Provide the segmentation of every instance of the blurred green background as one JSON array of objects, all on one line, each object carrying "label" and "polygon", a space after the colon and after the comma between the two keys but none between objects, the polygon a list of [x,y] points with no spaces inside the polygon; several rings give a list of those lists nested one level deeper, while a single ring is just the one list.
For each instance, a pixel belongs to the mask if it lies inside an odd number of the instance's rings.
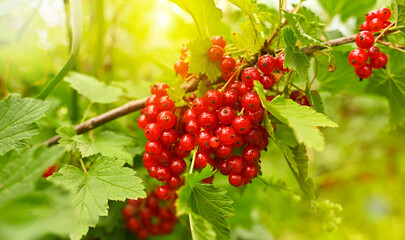
[{"label": "blurred green background", "polygon": [[[404,128],[391,132],[387,131],[387,101],[367,94],[363,90],[366,83],[358,81],[353,73],[339,67],[339,61],[335,73],[319,74],[314,86],[321,94],[327,115],[338,124],[339,128],[325,130],[326,147],[323,152],[308,151],[310,159],[310,173],[319,189],[319,196],[341,205],[344,210],[336,214],[342,219],[336,230],[328,231],[329,225],[322,218],[320,213],[314,213],[308,203],[303,201],[295,194],[299,189],[282,155],[272,147],[262,158],[263,178],[279,187],[269,186],[257,179],[246,189],[231,188],[224,177],[215,179],[215,183],[227,188],[231,197],[235,202],[235,216],[230,219],[233,239],[347,239],[351,240],[382,239],[405,239],[405,209],[403,205],[405,194],[405,146]],[[155,82],[172,82],[177,79],[172,68],[179,56],[182,45],[196,38],[198,34],[191,17],[174,4],[166,0],[118,0],[114,1],[98,0],[83,0],[84,29],[79,61],[73,70],[93,76],[107,84],[121,88],[124,94],[116,104],[94,104],[87,117],[91,117],[131,100],[148,96],[150,86]],[[61,68],[69,56],[70,33],[67,16],[68,3],[60,0],[17,1],[11,12],[0,14],[0,98],[12,93],[19,93],[24,96],[35,97],[41,89]],[[325,23],[325,30],[336,37],[355,33],[365,13],[369,10],[389,5],[390,1],[352,1],[308,0],[303,4],[318,14]],[[53,103],[53,107],[41,121],[42,133],[29,141],[37,143],[53,136],[58,126],[79,123],[90,102],[76,93],[66,82],[62,82],[48,99]],[[229,42],[231,31],[238,31],[238,25],[247,18],[232,5],[222,0],[216,3],[224,11],[224,18],[211,35],[222,34]],[[135,122],[137,114],[132,114],[105,126],[111,129],[120,129],[127,127],[132,134],[140,138]],[[277,8],[277,1],[259,1],[262,7]],[[182,239],[180,230],[167,239]],[[326,72],[326,66],[320,65],[320,72]],[[289,1],[288,7],[298,1]],[[340,51],[344,52],[349,50],[343,47]]]}]

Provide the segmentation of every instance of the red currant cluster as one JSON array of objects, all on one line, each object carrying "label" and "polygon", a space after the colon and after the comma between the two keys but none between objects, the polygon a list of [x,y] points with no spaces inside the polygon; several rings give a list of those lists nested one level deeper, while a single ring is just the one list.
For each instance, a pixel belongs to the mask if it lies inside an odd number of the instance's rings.
[{"label": "red currant cluster", "polygon": [[[350,64],[355,67],[355,71],[356,75],[360,77],[360,79],[365,79],[369,78],[372,74],[372,69],[380,69],[385,67],[388,62],[388,58],[386,54],[380,51],[378,47],[374,46],[375,42],[375,38],[372,32],[380,31],[383,28],[388,28],[391,24],[388,20],[391,15],[391,11],[387,8],[380,8],[382,9],[371,11],[366,14],[366,22],[362,23],[360,27],[362,31],[358,34],[355,40],[356,44],[359,48],[352,50],[349,54],[348,59]],[[366,62],[370,59],[369,63]]]},{"label": "red currant cluster", "polygon": [[181,76],[182,78],[186,78],[188,75],[189,66],[189,62],[187,61],[185,61],[187,57],[187,52],[188,50],[186,46],[182,46],[184,47],[181,50],[181,55],[179,60],[175,62],[174,68],[175,72]]},{"label": "red currant cluster", "polygon": [[128,199],[126,206],[122,209],[122,214],[126,222],[126,228],[130,231],[136,233],[139,239],[146,239],[150,235],[159,235],[170,234],[173,230],[175,223],[176,225],[177,220],[174,207],[175,195],[168,200],[164,201],[159,200],[156,192],[152,192],[148,194],[147,199],[137,199],[139,200]]}]

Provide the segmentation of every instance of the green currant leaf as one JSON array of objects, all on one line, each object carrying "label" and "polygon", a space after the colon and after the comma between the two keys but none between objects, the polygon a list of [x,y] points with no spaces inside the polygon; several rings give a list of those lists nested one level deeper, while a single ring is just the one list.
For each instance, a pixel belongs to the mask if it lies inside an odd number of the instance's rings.
[{"label": "green currant leaf", "polygon": [[61,138],[58,142],[60,146],[64,146],[66,151],[73,151],[76,147],[76,143],[72,138],[77,135],[77,133],[73,126],[65,126],[58,128],[56,131],[57,133]]},{"label": "green currant leaf", "polygon": [[208,37],[203,39],[198,39],[191,42],[187,45],[188,49],[191,53],[191,57],[189,67],[189,72],[197,74],[206,74],[208,78],[209,78],[211,82],[216,82],[217,78],[221,76],[221,72],[218,63],[211,61],[208,56],[209,49],[212,47],[212,42]]},{"label": "green currant leaf", "polygon": [[87,98],[94,103],[109,103],[116,102],[122,94],[122,90],[119,88],[111,86],[107,86],[105,83],[98,80],[94,77],[90,76],[80,73],[76,72],[72,72],[69,76],[64,79],[65,81],[69,82],[72,87],[79,93]]},{"label": "green currant leaf", "polygon": [[256,4],[257,1],[255,0],[227,0],[239,8],[244,12],[249,15],[250,15],[259,11],[259,10]]},{"label": "green currant leaf", "polygon": [[[394,17],[396,21],[396,25],[399,26],[405,26],[405,5],[403,1],[404,0],[393,0],[392,3],[392,8]],[[402,34],[405,35],[405,28],[400,28],[399,31],[401,31]]]},{"label": "green currant leaf", "polygon": [[167,88],[167,93],[172,101],[174,101],[176,107],[181,107],[187,105],[183,98],[185,97],[185,91],[181,86],[177,84],[168,89]]},{"label": "green currant leaf", "polygon": [[278,96],[269,103],[265,98],[263,86],[257,81],[255,81],[254,86],[255,91],[257,92],[265,109],[269,111],[272,115],[292,129],[296,138],[299,143],[303,143],[319,151],[323,150],[324,144],[324,139],[322,133],[317,127],[337,127],[337,124],[327,118],[324,114],[316,112],[311,108],[306,106],[302,106],[290,99],[285,99],[281,96]]},{"label": "green currant leaf", "polygon": [[49,148],[45,146],[34,147],[20,151],[13,150],[0,157],[0,203],[15,197],[19,194],[26,193],[33,190],[35,182],[40,179],[43,171],[48,167],[56,162],[63,154],[63,148],[56,146]]},{"label": "green currant leaf", "polygon": [[205,38],[209,36],[207,30],[214,28],[222,18],[222,11],[216,7],[213,0],[206,0],[202,1],[198,0],[169,0],[176,4],[186,12],[191,15],[196,25],[200,35],[200,37]]},{"label": "green currant leaf", "polygon": [[23,139],[27,139],[38,133],[38,126],[35,122],[42,118],[45,112],[49,107],[49,103],[39,100],[28,98],[22,98],[18,95],[12,94],[4,100],[0,101],[0,155],[1,155],[13,149],[24,147],[25,145],[22,141]]},{"label": "green currant leaf", "polygon": [[127,136],[108,131],[105,131],[94,134],[91,138],[85,135],[77,135],[70,138],[74,141],[82,156],[83,157],[87,157],[95,155],[99,153],[104,156],[110,157],[114,157],[127,163],[132,167],[133,161],[133,157],[127,149],[129,146],[134,144],[133,139]]},{"label": "green currant leaf", "polygon": [[189,218],[191,231],[192,239],[195,240],[208,240],[217,239],[216,237],[216,233],[213,228],[209,221],[199,215],[192,212],[190,213],[189,214]]},{"label": "green currant leaf", "polygon": [[287,67],[295,70],[302,81],[306,82],[308,78],[308,70],[310,66],[309,60],[307,56],[303,53],[300,50],[296,45],[297,41],[297,39],[294,34],[293,30],[290,28],[284,28],[283,31],[283,39],[287,46],[285,49],[285,56],[284,67]]},{"label": "green currant leaf", "polygon": [[274,135],[276,139],[277,139],[289,147],[294,147],[299,144],[298,143],[294,135],[294,134],[293,130],[289,127],[283,124],[279,123],[279,125],[278,123],[275,132],[274,130]]},{"label": "green currant leaf", "polygon": [[134,199],[146,197],[141,179],[135,176],[135,172],[132,168],[122,167],[123,162],[110,157],[99,157],[91,166],[87,173],[75,167],[70,165],[65,166],[58,172],[48,178],[52,182],[66,189],[71,192],[70,203],[75,209],[78,216],[78,222],[80,226],[73,231],[69,236],[73,239],[79,239],[88,232],[88,228],[96,225],[100,216],[106,216],[108,212],[108,200],[114,200],[123,201],[128,198]]},{"label": "green currant leaf", "polygon": [[348,0],[331,1],[329,0],[319,0],[319,2],[323,8],[329,15],[329,19],[332,19],[335,15],[339,15],[342,21],[345,22],[350,18],[364,19],[364,16],[367,11],[372,10],[372,7],[376,4],[377,0],[358,1]]},{"label": "green currant leaf", "polygon": [[[309,200],[313,200],[317,198],[315,194],[316,188],[314,184],[312,179],[309,177],[308,170],[308,161],[309,161],[306,153],[306,149],[305,145],[301,144],[292,149],[293,150],[294,158],[297,165],[298,170],[298,174],[296,171],[292,171],[297,181],[299,186],[303,193],[303,197]],[[292,168],[292,167],[288,161],[290,168]]]},{"label": "green currant leaf", "polygon": [[392,73],[388,71],[382,70],[378,70],[374,71],[372,76],[369,80],[366,90],[374,94],[388,98],[389,108],[389,122],[388,127],[392,130],[399,126],[403,126],[405,122],[405,75],[404,77],[405,67]]},{"label": "green currant leaf", "polygon": [[245,55],[248,57],[253,55],[259,51],[263,45],[265,40],[265,39],[260,36],[256,36],[256,32],[254,27],[252,26],[251,22],[247,21],[240,24],[240,28],[242,32],[243,33],[237,33],[233,32],[231,37],[233,42],[235,46],[238,50],[245,51]]},{"label": "green currant leaf", "polygon": [[316,110],[316,111],[320,113],[324,113],[324,109],[321,97],[318,92],[311,91],[308,85],[307,83],[305,91],[305,95],[306,95],[309,102],[312,108]]}]

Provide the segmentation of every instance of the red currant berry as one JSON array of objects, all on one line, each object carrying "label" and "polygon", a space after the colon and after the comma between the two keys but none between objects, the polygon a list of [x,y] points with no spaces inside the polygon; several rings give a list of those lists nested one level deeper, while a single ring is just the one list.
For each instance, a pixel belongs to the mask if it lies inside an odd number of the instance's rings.
[{"label": "red currant berry", "polygon": [[223,99],[222,95],[219,91],[212,89],[214,90],[210,90],[205,94],[205,98],[207,102],[209,108],[215,109],[220,106],[222,105]]},{"label": "red currant berry", "polygon": [[146,117],[146,116],[142,114],[138,119],[138,126],[140,129],[144,129],[149,122]]},{"label": "red currant berry", "polygon": [[209,141],[212,136],[213,135],[209,132],[205,130],[203,131],[201,131],[197,136],[196,140],[196,144],[202,149],[209,149],[210,147]]},{"label": "red currant berry", "polygon": [[42,174],[42,177],[45,178],[46,178],[53,175],[56,171],[57,170],[57,166],[54,164],[46,168]]},{"label": "red currant berry", "polygon": [[181,55],[186,55],[186,54],[188,50],[187,46],[185,45],[184,45],[181,50]]},{"label": "red currant berry", "polygon": [[264,119],[264,112],[263,108],[259,107],[257,110],[253,111],[248,111],[246,112],[246,116],[250,119],[251,125],[251,126],[255,126],[262,122]]},{"label": "red currant berry", "polygon": [[235,59],[230,56],[224,56],[219,65],[222,72],[231,72],[234,68],[236,65]]},{"label": "red currant berry", "polygon": [[276,59],[273,57],[269,55],[264,55],[259,59],[257,64],[259,69],[264,73],[268,73],[266,74],[272,73],[275,69],[277,65],[276,63]]},{"label": "red currant berry", "polygon": [[372,74],[372,67],[368,64],[364,65],[365,66],[355,68],[355,72],[358,77],[362,79],[366,79],[370,77]]},{"label": "red currant berry", "polygon": [[145,148],[146,153],[150,154],[148,155],[156,156],[160,155],[160,154],[162,151],[162,143],[161,145],[160,141],[155,140],[151,140],[146,143]]},{"label": "red currant berry", "polygon": [[156,105],[157,105],[158,101],[159,98],[154,94],[152,94],[152,95],[148,97],[146,101],[145,106]]},{"label": "red currant berry", "polygon": [[189,69],[189,64],[180,59],[181,60],[176,61],[176,63],[174,65],[174,69],[176,73],[181,75],[183,76],[187,74]]},{"label": "red currant berry", "polygon": [[204,112],[199,116],[198,121],[202,128],[206,129],[207,130],[211,130],[215,128],[217,126],[218,122],[217,116],[215,113],[211,112]]},{"label": "red currant berry", "polygon": [[181,148],[186,151],[191,151],[195,146],[195,140],[194,136],[190,135],[191,134],[186,134],[181,138],[180,143]]},{"label": "red currant berry", "polygon": [[233,173],[232,172],[229,176],[229,182],[232,186],[237,187],[241,186],[243,183],[243,178],[241,174]]},{"label": "red currant berry", "polygon": [[179,175],[183,173],[186,169],[187,167],[186,162],[182,159],[175,159],[171,162],[170,167],[171,171],[173,175]]},{"label": "red currant berry", "polygon": [[169,166],[171,162],[172,158],[172,154],[170,150],[164,148],[159,156],[155,156],[156,161],[155,162],[161,166]]},{"label": "red currant berry", "polygon": [[144,132],[145,135],[148,140],[155,140],[159,138],[162,130],[160,126],[156,123],[150,123],[145,127]]},{"label": "red currant berry", "polygon": [[212,136],[209,140],[209,146],[212,148],[216,148],[220,145],[220,141],[218,137],[214,136]]},{"label": "red currant berry", "polygon": [[220,158],[227,158],[231,156],[232,154],[233,149],[232,146],[228,145],[221,144],[216,148],[214,150],[214,155]]},{"label": "red currant berry", "polygon": [[226,44],[226,40],[221,36],[213,36],[211,39],[213,45],[216,45],[222,48],[225,48]]},{"label": "red currant berry", "polygon": [[380,69],[386,66],[388,62],[388,57],[385,53],[381,52],[380,52],[378,56],[370,59],[370,64],[372,68],[376,69]]},{"label": "red currant berry", "polygon": [[186,130],[189,134],[194,135],[198,134],[199,133],[201,128],[199,124],[196,120],[190,120],[190,121],[186,123]]},{"label": "red currant berry", "polygon": [[141,222],[137,219],[133,217],[129,218],[126,222],[126,227],[129,231],[134,232],[138,232],[136,231],[140,230],[141,226]]},{"label": "red currant berry", "polygon": [[190,121],[191,120],[197,120],[198,115],[195,113],[194,109],[190,108],[191,109],[187,109],[184,114],[184,120],[186,123]]},{"label": "red currant berry", "polygon": [[137,237],[141,240],[144,240],[148,238],[148,233],[147,229],[141,229],[136,233]]},{"label": "red currant berry", "polygon": [[169,168],[164,166],[159,166],[157,169],[156,174],[156,178],[158,181],[165,182],[171,177],[171,172]]},{"label": "red currant berry", "polygon": [[[176,121],[176,117],[173,112],[167,111],[163,111],[158,114],[156,121],[158,126],[165,130],[172,128],[175,125]],[[160,135],[160,132],[159,133]]]},{"label": "red currant berry", "polygon": [[149,106],[145,108],[144,109],[144,115],[146,116],[146,120],[149,122],[155,122],[157,116],[159,112],[159,111],[156,105],[152,105],[150,106]]},{"label": "red currant berry", "polygon": [[183,158],[187,157],[190,153],[190,152],[185,150],[181,147],[180,142],[176,142],[174,147],[173,148],[173,155],[177,158]]},{"label": "red currant berry", "polygon": [[210,155],[207,153],[203,151],[198,151],[196,154],[194,166],[195,169],[199,169],[203,168],[207,165],[210,160]]},{"label": "red currant berry", "polygon": [[163,146],[168,147],[169,147],[177,141],[177,134],[175,130],[173,129],[166,129],[168,130],[163,130],[160,136],[160,140]]},{"label": "red currant berry", "polygon": [[391,12],[388,8],[384,7],[380,9],[379,8],[377,15],[378,13],[378,18],[379,18],[383,21],[388,21],[390,18],[392,13]]},{"label": "red currant berry", "polygon": [[258,164],[248,164],[250,165],[246,165],[242,171],[242,175],[247,178],[250,179],[252,179],[256,177],[259,171],[259,169],[257,165]]},{"label": "red currant berry", "polygon": [[358,33],[356,38],[355,41],[358,47],[363,49],[367,49],[371,48],[374,44],[374,36],[371,32],[367,31],[363,31],[359,33]]},{"label": "red currant berry", "polygon": [[166,186],[171,190],[175,190],[179,189],[182,185],[182,181],[180,177],[178,176],[171,176],[167,182],[166,181]]},{"label": "red currant berry", "polygon": [[127,220],[131,218],[135,215],[137,209],[132,205],[128,204],[123,208],[122,212],[123,218]]},{"label": "red currant berry", "polygon": [[211,176],[202,180],[202,182],[207,184],[211,184],[214,178],[214,175]]},{"label": "red currant berry", "polygon": [[244,94],[241,99],[241,106],[246,109],[245,110],[249,111],[253,111],[259,108],[260,104],[261,104],[259,96],[256,93],[252,92],[248,92]]},{"label": "red currant berry", "polygon": [[230,145],[234,143],[236,134],[235,130],[231,127],[227,127],[227,126],[222,128],[218,135],[218,137],[221,143],[225,145]]},{"label": "red currant berry", "polygon": [[243,82],[244,83],[240,84],[238,91],[239,95],[242,96],[246,93],[249,92],[251,92],[253,89],[253,85],[250,85]]},{"label": "red currant berry", "polygon": [[224,106],[228,106],[233,108],[233,107],[237,106],[239,100],[239,96],[237,91],[234,89],[228,89],[230,90],[226,90],[223,95],[223,104]]},{"label": "red currant berry", "polygon": [[369,23],[370,28],[372,32],[377,32],[381,30],[383,26],[383,22],[382,20],[378,18],[373,18],[375,19],[372,19]]},{"label": "red currant berry", "polygon": [[260,83],[263,85],[264,89],[269,89],[273,87],[275,83],[275,78],[273,74],[269,73],[270,74],[263,74],[260,79]]},{"label": "red currant berry", "polygon": [[383,24],[383,29],[384,29],[388,28],[391,24],[391,22],[389,21],[384,21]]},{"label": "red currant berry", "polygon": [[236,77],[235,76],[233,71],[224,71],[223,73],[222,71],[221,77],[222,77],[224,81],[229,81],[232,77]]},{"label": "red currant berry", "polygon": [[231,124],[233,120],[236,116],[236,112],[231,107],[225,106],[227,107],[221,107],[217,115],[218,116],[218,120],[223,124]]},{"label": "red currant berry", "polygon": [[234,128],[236,133],[239,134],[243,134],[247,133],[250,129],[251,128],[251,124],[250,119],[246,116],[239,116],[235,117],[232,123],[233,128]]},{"label": "red currant berry", "polygon": [[156,173],[158,168],[157,166],[152,166],[150,170],[151,171],[148,171],[150,177],[155,178],[156,177]]},{"label": "red currant berry", "polygon": [[199,97],[197,97],[197,98],[193,100],[192,107],[197,115],[198,115],[207,110],[207,106],[208,104],[205,98]]},{"label": "red currant berry", "polygon": [[240,173],[242,170],[244,166],[242,157],[235,155],[233,156],[231,156],[227,161],[227,163],[229,170],[230,173]]},{"label": "red currant berry", "polygon": [[370,48],[369,48],[367,52],[368,56],[371,58],[375,58],[379,56],[380,51],[378,47],[374,46]]},{"label": "red currant berry", "polygon": [[230,172],[228,167],[227,160],[221,160],[219,163],[219,170],[221,174],[225,175],[229,175]]},{"label": "red currant berry", "polygon": [[360,30],[363,31],[371,31],[371,30],[367,21],[365,22],[363,22],[360,27]]},{"label": "red currant berry", "polygon": [[234,143],[232,145],[233,148],[237,148],[241,147],[244,143],[244,141],[241,135],[236,134],[235,137]]},{"label": "red currant berry", "polygon": [[259,81],[260,77],[260,73],[259,72],[256,68],[252,67],[248,67],[243,70],[241,77],[243,82],[249,85],[253,85],[253,81],[255,80]]},{"label": "red currant berry", "polygon": [[378,18],[378,10],[375,10],[371,11],[367,13],[365,19],[366,17],[366,21],[369,22],[375,18]]},{"label": "red currant berry", "polygon": [[158,101],[158,102],[157,106],[160,111],[173,111],[175,105],[174,101],[171,100],[169,96],[165,95],[166,96],[162,96]]},{"label": "red currant berry", "polygon": [[167,95],[167,91],[166,90],[170,87],[167,84],[163,83],[158,83],[153,86],[153,88],[155,88],[154,92],[152,92],[152,94],[156,94],[159,98],[163,96]]},{"label": "red currant berry", "polygon": [[164,186],[159,186],[156,191],[156,193],[158,197],[159,198],[163,200],[168,199],[170,195],[170,189],[168,187]]},{"label": "red currant berry", "polygon": [[223,48],[219,47],[221,46],[213,45],[209,50],[208,55],[209,59],[214,62],[218,62],[219,61],[223,58],[224,52]]},{"label": "red currant berry", "polygon": [[285,68],[284,65],[285,54],[284,53],[282,54],[278,56],[277,55],[276,62],[277,67],[280,71],[285,72],[290,71],[290,69],[289,68]]},{"label": "red currant berry", "polygon": [[349,54],[348,58],[349,62],[352,66],[357,67],[364,66],[367,62],[368,58],[367,53],[365,50],[361,49],[353,49]]},{"label": "red currant berry", "polygon": [[258,147],[254,146],[247,146],[243,149],[242,153],[242,157],[244,160],[246,164],[252,164],[257,162],[260,158],[260,151]]}]

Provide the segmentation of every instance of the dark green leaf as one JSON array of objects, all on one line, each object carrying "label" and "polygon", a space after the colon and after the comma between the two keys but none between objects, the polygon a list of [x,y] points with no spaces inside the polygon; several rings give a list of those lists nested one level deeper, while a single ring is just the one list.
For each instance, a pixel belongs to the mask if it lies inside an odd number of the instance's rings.
[{"label": "dark green leaf", "polygon": [[[303,193],[304,198],[309,199],[307,200],[312,200],[316,199],[316,197],[315,193],[316,189],[312,179],[309,177],[308,170],[308,158],[306,154],[306,149],[305,145],[301,144],[299,145],[293,149],[294,158],[299,172],[292,171],[297,180],[299,186]],[[290,167],[292,166],[289,163]]]}]

